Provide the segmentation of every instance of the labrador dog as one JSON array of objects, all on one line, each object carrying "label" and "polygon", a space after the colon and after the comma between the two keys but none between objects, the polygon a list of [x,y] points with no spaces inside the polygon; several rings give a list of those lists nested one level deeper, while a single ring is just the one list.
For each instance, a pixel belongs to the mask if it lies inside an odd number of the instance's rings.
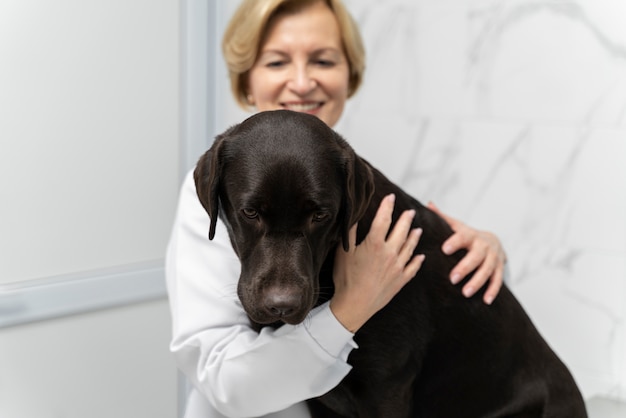
[{"label": "labrador dog", "polygon": [[355,153],[348,143],[316,117],[300,113],[279,110],[259,113],[222,133],[198,163],[194,174],[198,196],[210,217],[209,238],[213,239],[218,216],[226,224],[232,245],[242,264],[238,287],[238,296],[253,325],[258,328],[303,322],[312,308],[330,299],[333,294],[332,266],[336,245],[347,247],[349,228],[358,221],[357,244],[366,236],[381,199],[388,194],[395,193],[394,222],[405,209],[416,209],[413,227],[423,227],[423,234],[415,253],[425,254],[426,258],[419,272],[390,303],[367,322],[354,336],[359,348],[351,353],[348,360],[353,369],[336,388],[318,399],[308,400],[313,417],[442,418],[515,417],[572,418],[586,417],[584,402],[571,374],[540,335],[516,299],[505,286],[491,306],[484,305],[480,293],[469,300],[448,279],[449,271],[465,254],[444,255],[439,248],[452,231],[446,222],[395,185]]}]

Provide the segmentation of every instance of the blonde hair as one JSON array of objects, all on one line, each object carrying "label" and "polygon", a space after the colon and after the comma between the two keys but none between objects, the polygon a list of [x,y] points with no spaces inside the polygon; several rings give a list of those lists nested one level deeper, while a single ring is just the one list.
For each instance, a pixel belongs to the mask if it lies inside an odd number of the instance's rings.
[{"label": "blonde hair", "polygon": [[294,13],[317,1],[324,1],[334,14],[337,20],[344,50],[349,66],[349,97],[355,94],[362,82],[365,66],[365,52],[361,36],[355,22],[340,0],[243,0],[241,4],[231,19],[223,37],[222,46],[223,54],[228,68],[232,92],[238,104],[245,109],[249,108],[247,96],[247,83],[248,73],[255,63],[261,48],[271,19],[282,13]]}]

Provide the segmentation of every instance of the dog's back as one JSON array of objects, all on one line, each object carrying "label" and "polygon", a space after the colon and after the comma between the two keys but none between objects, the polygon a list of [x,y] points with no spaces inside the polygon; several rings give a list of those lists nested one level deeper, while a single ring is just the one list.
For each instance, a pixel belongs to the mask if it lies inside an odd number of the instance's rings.
[{"label": "dog's back", "polygon": [[[378,206],[385,194],[396,193],[394,223],[404,210],[416,209],[413,227],[421,227],[424,231],[415,253],[426,254],[425,262],[418,273],[385,308],[378,313],[356,333],[355,339],[360,348],[351,354],[349,361],[355,368],[335,390],[339,400],[332,391],[321,400],[347,416],[370,417],[506,417],[581,418],[587,416],[581,394],[569,371],[540,335],[519,303],[505,284],[491,307],[482,303],[482,292],[469,299],[462,296],[460,286],[452,285],[448,278],[449,272],[463,256],[463,251],[447,257],[441,250],[443,243],[453,232],[444,220],[388,180],[382,173],[370,166],[374,174],[375,192],[367,210],[359,222],[357,243],[365,238]],[[358,399],[358,402],[345,402],[346,399]],[[323,281],[333,280],[322,276]]]}]

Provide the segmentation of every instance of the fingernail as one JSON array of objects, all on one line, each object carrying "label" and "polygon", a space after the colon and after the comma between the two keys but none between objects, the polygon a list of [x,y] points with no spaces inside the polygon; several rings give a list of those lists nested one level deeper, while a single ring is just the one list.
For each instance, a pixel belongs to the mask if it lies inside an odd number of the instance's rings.
[{"label": "fingernail", "polygon": [[469,286],[465,286],[463,290],[463,295],[468,298],[472,296],[474,294],[474,290],[473,287]]},{"label": "fingernail", "polygon": [[459,273],[455,273],[451,275],[450,279],[452,283],[452,284],[456,284],[460,282],[461,280],[461,276]]},{"label": "fingernail", "polygon": [[489,296],[485,296],[484,301],[487,305],[491,305],[492,304],[494,300],[493,296],[487,295]]},{"label": "fingernail", "polygon": [[421,228],[415,228],[410,232],[410,236],[409,238],[414,240],[414,249],[419,243],[419,241],[421,237],[422,232]]},{"label": "fingernail", "polygon": [[450,255],[452,252],[452,247],[448,245],[445,245],[442,249],[442,251],[445,253],[443,254]]}]

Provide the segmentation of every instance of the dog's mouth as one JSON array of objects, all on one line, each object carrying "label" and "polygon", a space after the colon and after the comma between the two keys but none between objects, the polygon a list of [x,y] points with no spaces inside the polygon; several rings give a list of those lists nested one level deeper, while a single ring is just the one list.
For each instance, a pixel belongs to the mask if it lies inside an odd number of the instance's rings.
[{"label": "dog's mouth", "polygon": [[260,325],[277,327],[283,324],[297,325],[303,322],[310,311],[308,310],[300,314],[286,315],[273,315],[273,316],[261,313],[252,314],[248,314],[251,321]]},{"label": "dog's mouth", "polygon": [[260,308],[245,309],[247,314],[251,321],[257,324],[264,325],[279,326],[283,324],[297,325],[303,322],[309,313],[311,308],[286,311],[282,311],[272,308],[263,307],[259,309]]}]

